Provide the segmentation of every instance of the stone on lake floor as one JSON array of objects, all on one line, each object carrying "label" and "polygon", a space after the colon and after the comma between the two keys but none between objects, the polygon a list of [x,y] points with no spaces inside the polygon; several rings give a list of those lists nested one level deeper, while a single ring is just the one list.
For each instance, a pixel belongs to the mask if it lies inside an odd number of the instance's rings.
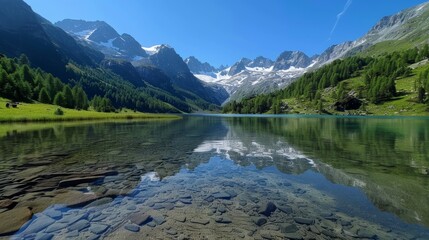
[{"label": "stone on lake floor", "polygon": [[366,229],[359,229],[357,232],[357,236],[361,238],[373,239],[377,239],[378,238],[377,235]]},{"label": "stone on lake floor", "polygon": [[254,222],[257,226],[261,226],[267,223],[267,219],[265,218],[256,218],[255,217]]},{"label": "stone on lake floor", "polygon": [[176,235],[179,233],[174,229],[169,229],[165,231],[167,234],[172,235]]},{"label": "stone on lake floor", "polygon": [[37,233],[43,230],[54,223],[55,223],[55,220],[47,216],[43,215],[41,215],[41,216],[37,218],[32,222],[30,224],[24,231],[23,233],[24,235],[33,233]]},{"label": "stone on lake floor", "polygon": [[0,208],[12,208],[18,203],[10,199],[3,199],[5,200],[0,200]]},{"label": "stone on lake floor", "polygon": [[235,198],[238,194],[232,189],[229,189],[225,191],[228,195],[230,195],[231,198]]},{"label": "stone on lake floor", "polygon": [[215,220],[215,222],[224,224],[228,224],[232,223],[232,220],[227,217],[217,217]]},{"label": "stone on lake floor", "polygon": [[153,221],[158,225],[161,225],[166,222],[166,219],[162,216],[152,216]]},{"label": "stone on lake floor", "polygon": [[259,213],[268,217],[274,212],[277,208],[275,204],[271,202],[268,202],[263,205],[262,206],[260,209]]},{"label": "stone on lake floor", "polygon": [[7,190],[1,194],[2,197],[7,198],[12,198],[16,196],[21,195],[23,192],[24,194],[24,189],[18,188],[20,189],[15,189]]},{"label": "stone on lake floor", "polygon": [[60,219],[62,216],[62,212],[51,208],[51,209],[44,211],[43,213],[48,216],[54,219]]},{"label": "stone on lake floor", "polygon": [[318,227],[317,227],[313,225],[310,226],[310,231],[311,231],[316,234],[320,234],[321,232]]},{"label": "stone on lake floor", "polygon": [[79,231],[75,230],[76,231],[72,231],[68,233],[67,233],[66,237],[69,238],[75,238],[79,236]]},{"label": "stone on lake floor", "polygon": [[98,199],[98,196],[94,194],[86,194],[82,192],[73,190],[69,190],[69,191],[62,192],[55,195],[56,196],[52,199],[52,203],[57,204],[64,204],[68,207],[81,207],[87,205],[92,202]]},{"label": "stone on lake floor", "polygon": [[84,219],[78,221],[72,225],[66,228],[70,231],[72,231],[76,230],[80,231],[84,229],[89,227],[90,225],[89,221],[88,221]]},{"label": "stone on lake floor", "polygon": [[285,233],[284,236],[286,239],[296,240],[300,240],[304,238],[298,233],[296,232],[294,233]]},{"label": "stone on lake floor", "polygon": [[341,220],[340,223],[343,227],[350,226],[351,226],[351,221],[343,220]]},{"label": "stone on lake floor", "polygon": [[313,219],[298,217],[294,218],[294,220],[295,222],[300,224],[311,225],[315,223],[315,220]]},{"label": "stone on lake floor", "polygon": [[51,240],[54,236],[53,234],[37,233],[35,239],[36,240]]},{"label": "stone on lake floor", "polygon": [[56,232],[65,228],[69,225],[65,223],[61,223],[55,222],[57,223],[54,223],[48,227],[45,231],[45,232],[50,233]]},{"label": "stone on lake floor", "polygon": [[0,219],[7,219],[7,221],[3,221],[0,225],[0,235],[5,235],[13,233],[19,230],[26,222],[30,220],[33,214],[31,210],[30,209],[26,207],[21,207],[23,208],[15,208],[11,210],[1,213],[0,214]]},{"label": "stone on lake floor", "polygon": [[285,213],[288,214],[292,214],[293,212],[292,207],[285,205],[283,206],[277,206],[277,207],[280,211]]},{"label": "stone on lake floor", "polygon": [[88,208],[95,207],[107,204],[113,201],[114,200],[110,197],[104,197],[106,198],[102,198],[94,201],[84,207],[84,208]]},{"label": "stone on lake floor", "polygon": [[150,222],[146,224],[146,225],[153,228],[154,227],[156,227],[156,223],[153,221]]},{"label": "stone on lake floor", "polygon": [[151,220],[151,216],[149,214],[142,212],[136,212],[138,213],[131,214],[129,218],[130,221],[135,224],[138,225],[142,226],[143,225]]},{"label": "stone on lake floor", "polygon": [[73,186],[76,186],[83,183],[91,183],[96,181],[101,180],[105,177],[103,176],[91,176],[89,177],[81,177],[68,179],[60,181],[58,185],[59,188],[65,188]]},{"label": "stone on lake floor", "polygon": [[206,225],[210,223],[210,220],[201,218],[193,218],[189,221],[192,223],[203,225]]},{"label": "stone on lake floor", "polygon": [[261,235],[262,238],[265,239],[271,240],[275,238],[271,235],[271,234],[266,232],[262,232]]},{"label": "stone on lake floor", "polygon": [[88,215],[89,214],[72,214],[74,215],[69,215],[65,216],[57,222],[64,223],[68,223],[66,224],[70,225],[78,221],[83,219],[87,219]]},{"label": "stone on lake floor", "polygon": [[102,224],[92,224],[90,228],[89,227],[89,231],[95,234],[99,234],[97,235],[104,233],[109,227],[108,225]]},{"label": "stone on lake floor", "polygon": [[224,192],[220,192],[218,193],[212,194],[212,196],[216,199],[223,199],[227,200],[231,199],[231,195],[227,194],[229,193]]},{"label": "stone on lake floor", "polygon": [[280,224],[280,229],[282,233],[293,233],[298,231],[299,230],[297,226],[295,224],[285,223],[281,225]]},{"label": "stone on lake floor", "polygon": [[186,221],[186,217],[184,216],[174,216],[173,219],[179,222],[183,222],[182,223]]},{"label": "stone on lake floor", "polygon": [[221,213],[225,213],[227,211],[225,206],[224,205],[220,205],[219,207],[218,205],[217,211]]},{"label": "stone on lake floor", "polygon": [[140,230],[140,226],[139,226],[135,224],[127,224],[123,227],[127,230],[133,232],[139,232]]},{"label": "stone on lake floor", "polygon": [[325,229],[323,229],[321,233],[326,236],[330,237],[331,238],[336,238],[337,236],[335,233],[329,230]]},{"label": "stone on lake floor", "polygon": [[182,198],[184,199],[179,199],[180,202],[184,204],[192,204],[192,199],[190,198]]}]

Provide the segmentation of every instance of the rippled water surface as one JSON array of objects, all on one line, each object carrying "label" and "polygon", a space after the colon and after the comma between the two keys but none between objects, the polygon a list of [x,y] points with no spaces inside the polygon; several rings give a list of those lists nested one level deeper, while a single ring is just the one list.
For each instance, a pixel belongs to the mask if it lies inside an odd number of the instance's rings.
[{"label": "rippled water surface", "polygon": [[429,239],[429,120],[416,118],[305,118],[186,116],[181,120],[173,121],[40,124],[24,125],[0,125],[0,234],[0,238],[33,239],[289,239]]}]

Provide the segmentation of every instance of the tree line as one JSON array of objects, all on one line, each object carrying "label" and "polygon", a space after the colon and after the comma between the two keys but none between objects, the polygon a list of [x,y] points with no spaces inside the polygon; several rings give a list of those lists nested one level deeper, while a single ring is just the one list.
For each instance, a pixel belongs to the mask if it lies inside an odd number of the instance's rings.
[{"label": "tree line", "polygon": [[185,101],[154,87],[137,87],[125,80],[120,76],[107,69],[81,66],[71,62],[66,66],[67,72],[67,81],[62,80],[38,68],[32,68],[31,64],[26,56],[22,55],[18,58],[9,58],[0,54],[0,96],[18,102],[31,102],[36,101],[48,104],[53,104],[67,108],[87,110],[91,106],[95,111],[106,112],[115,111],[122,108],[128,108],[134,110],[148,112],[177,112],[182,111],[187,112],[192,111],[190,107]]},{"label": "tree line", "polygon": [[18,58],[8,58],[4,56],[0,56],[0,96],[15,101],[29,102],[36,101],[48,104],[53,104],[67,108],[84,109],[89,109],[89,103],[87,95],[80,85],[72,86],[64,83],[59,79],[50,74],[45,72],[38,68],[31,68],[28,59],[25,55],[22,55]]}]

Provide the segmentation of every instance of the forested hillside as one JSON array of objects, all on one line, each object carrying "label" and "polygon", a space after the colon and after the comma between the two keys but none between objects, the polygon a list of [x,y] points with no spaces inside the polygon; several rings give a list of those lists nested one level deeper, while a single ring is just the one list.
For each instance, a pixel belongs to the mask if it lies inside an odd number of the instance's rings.
[{"label": "forested hillside", "polygon": [[51,74],[44,71],[39,68],[32,68],[28,59],[24,54],[19,58],[11,59],[1,54],[0,59],[0,96],[14,101],[31,102],[37,101],[43,103],[53,104],[68,108],[82,109],[87,110],[91,105],[96,111],[107,112],[113,111],[124,107],[135,110],[149,112],[187,112],[191,110],[188,104],[181,99],[179,99],[162,90],[150,86],[140,87],[136,87],[131,83],[123,79],[118,75],[107,69],[86,67],[80,66],[74,63],[67,64],[67,74],[69,77],[69,82],[65,83]]},{"label": "forested hillside", "polygon": [[[276,114],[283,113],[337,113],[352,110],[360,110],[362,114],[372,114],[364,107],[381,105],[388,102],[406,98],[410,101],[418,104],[429,103],[427,95],[429,88],[428,70],[424,71],[421,67],[413,72],[411,65],[423,61],[429,57],[429,48],[426,44],[420,49],[414,48],[404,51],[386,54],[376,57],[363,57],[357,56],[335,61],[313,72],[307,73],[285,89],[270,94],[257,96],[238,102],[230,102],[224,107],[223,112],[228,113],[272,113]],[[398,83],[413,86],[409,91],[398,91]]]}]

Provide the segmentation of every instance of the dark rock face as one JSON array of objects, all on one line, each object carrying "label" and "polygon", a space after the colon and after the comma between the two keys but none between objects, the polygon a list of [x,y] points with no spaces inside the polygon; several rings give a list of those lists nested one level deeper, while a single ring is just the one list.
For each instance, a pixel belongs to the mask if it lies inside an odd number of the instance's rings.
[{"label": "dark rock face", "polygon": [[102,66],[111,70],[115,73],[121,76],[125,80],[130,82],[137,87],[144,87],[145,85],[139,74],[139,73],[130,62],[125,61],[121,60],[110,59],[102,61],[101,66]]},{"label": "dark rock face", "polygon": [[193,75],[186,64],[182,59],[175,51],[174,49],[166,45],[162,45],[157,53],[150,56],[149,59],[151,64],[156,67],[160,69],[170,78],[172,83],[182,88],[192,92],[208,102],[220,105],[226,98],[227,94],[225,89],[221,88],[216,89],[211,86],[204,83]]},{"label": "dark rock face", "polygon": [[161,70],[152,66],[145,66],[141,65],[143,66],[135,66],[136,70],[141,78],[145,81],[154,86],[165,90],[171,93],[174,93],[175,91],[172,85],[171,79]]},{"label": "dark rock face", "polygon": [[248,64],[248,67],[254,68],[256,67],[267,68],[271,67],[274,63],[273,61],[267,58],[260,56],[256,58],[252,61],[252,62]]},{"label": "dark rock face", "polygon": [[102,58],[101,53],[96,53],[81,46],[71,37],[61,29],[54,26],[50,22],[33,12],[30,6],[21,0],[0,0],[0,19],[0,51],[10,57],[17,57],[21,54],[25,53],[33,65],[62,78],[66,75],[65,68],[66,63],[70,60],[83,65],[93,65]]},{"label": "dark rock face", "polygon": [[348,96],[347,98],[342,101],[340,101],[336,102],[333,106],[336,111],[355,110],[359,109],[362,105],[362,101],[352,96]]},{"label": "dark rock face", "polygon": [[192,73],[197,73],[195,74],[202,73],[207,73],[216,72],[217,70],[216,68],[212,66],[208,63],[207,62],[203,63],[199,61],[199,60],[192,56],[186,59],[185,58],[185,63],[188,65],[189,69]]},{"label": "dark rock face", "polygon": [[311,63],[311,58],[302,52],[298,51],[285,51],[278,57],[274,65],[274,70],[287,70],[291,67],[302,68],[308,67]]},{"label": "dark rock face", "polygon": [[233,65],[228,73],[228,75],[232,76],[237,74],[245,70],[246,70],[246,66],[251,62],[251,60],[246,58],[244,58],[240,60],[240,61]]}]

